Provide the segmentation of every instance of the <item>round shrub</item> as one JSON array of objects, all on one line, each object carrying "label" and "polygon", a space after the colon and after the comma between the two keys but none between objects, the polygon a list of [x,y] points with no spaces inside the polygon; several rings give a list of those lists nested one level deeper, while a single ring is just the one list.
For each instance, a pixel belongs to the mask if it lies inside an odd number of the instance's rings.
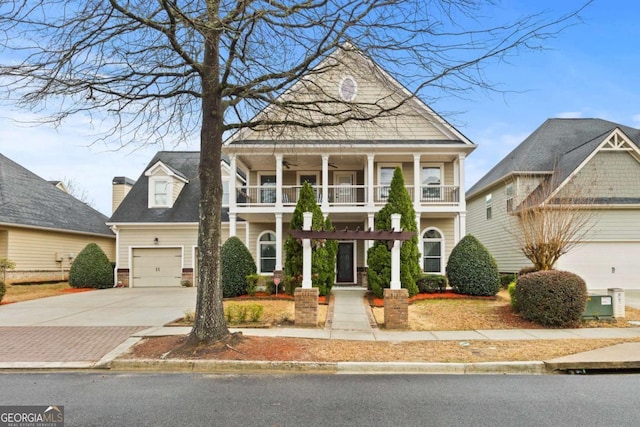
[{"label": "round shrub", "polygon": [[452,251],[447,264],[446,273],[449,284],[455,293],[477,296],[494,296],[500,291],[500,278],[496,261],[486,248],[482,245],[478,239],[471,235],[468,235],[459,241]]},{"label": "round shrub", "polygon": [[588,297],[586,285],[583,279],[577,275],[569,272],[552,270],[530,273],[519,277],[516,283],[515,294],[518,309],[524,318],[546,326],[569,327],[578,324],[585,309]]},{"label": "round shrub", "polygon": [[4,282],[2,281],[0,281],[0,302],[1,302],[6,292],[6,287]]},{"label": "round shrub", "polygon": [[223,293],[224,298],[234,297],[248,293],[248,285],[247,276],[255,274],[257,270],[255,262],[251,254],[247,248],[237,236],[228,238],[222,246],[220,254],[221,258],[221,277]]},{"label": "round shrub", "polygon": [[515,312],[518,312],[519,310],[515,293],[516,285],[516,281],[509,283],[507,287],[510,298],[510,302],[512,307]]},{"label": "round shrub", "polygon": [[75,288],[92,288],[101,289],[113,287],[114,283],[113,274],[113,268],[111,263],[102,249],[96,243],[89,243],[77,256],[71,266],[69,273],[69,285]]},{"label": "round shrub", "polygon": [[447,286],[447,281],[446,276],[441,275],[437,274],[423,274],[416,282],[420,293],[441,293],[445,291]]}]

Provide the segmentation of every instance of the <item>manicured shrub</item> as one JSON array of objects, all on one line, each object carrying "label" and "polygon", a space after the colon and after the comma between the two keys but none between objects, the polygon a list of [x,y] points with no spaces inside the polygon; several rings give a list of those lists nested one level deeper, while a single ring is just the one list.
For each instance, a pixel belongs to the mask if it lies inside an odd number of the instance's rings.
[{"label": "manicured shrub", "polygon": [[519,277],[516,283],[515,294],[518,309],[524,318],[546,326],[571,327],[578,324],[586,306],[588,294],[584,280],[577,275],[569,272],[552,270],[530,273]]},{"label": "manicured shrub", "polygon": [[507,288],[509,293],[511,306],[515,312],[518,312],[519,310],[517,303],[516,294],[515,296],[516,282],[514,281],[510,283],[509,284]]},{"label": "manicured shrub", "polygon": [[423,274],[416,282],[420,293],[440,293],[444,292],[447,286],[447,281],[446,276],[435,274]]},{"label": "manicured shrub", "polygon": [[538,271],[538,269],[534,266],[529,266],[521,268],[517,274],[517,276],[520,276]]},{"label": "manicured shrub", "polygon": [[89,243],[77,256],[71,266],[69,273],[69,285],[75,288],[95,288],[100,289],[113,287],[114,285],[112,265],[103,250],[95,243]]},{"label": "manicured shrub", "polygon": [[229,298],[239,296],[247,293],[248,285],[247,276],[252,275],[256,273],[256,264],[251,254],[247,248],[238,237],[233,236],[226,240],[222,247],[220,252],[221,260],[221,277],[223,293],[223,298]]},{"label": "manicured shrub", "polygon": [[[334,240],[322,239],[312,239],[312,286],[319,288],[319,295],[328,295],[335,280],[335,271],[338,242]],[[311,229],[315,231],[330,231],[334,229],[329,218],[325,220],[321,210],[317,203],[317,197],[315,189],[306,181],[301,188],[299,198],[290,223],[290,230],[302,230],[304,223],[304,212],[312,212],[312,218]],[[291,277],[301,277],[303,270],[303,252],[302,241],[289,236],[284,243],[285,256],[284,275]],[[292,287],[284,287],[293,292],[296,286]]]},{"label": "manicured shrub", "polygon": [[467,235],[454,247],[448,260],[446,272],[449,284],[455,292],[462,294],[478,296],[495,296],[500,289],[500,279],[496,261],[486,248],[482,245],[478,239],[471,235]]},{"label": "manicured shrub", "polygon": [[6,292],[6,286],[4,282],[2,281],[0,281],[0,302],[1,302]]},{"label": "manicured shrub", "polygon": [[[416,215],[411,198],[405,186],[401,170],[398,166],[394,172],[389,191],[387,204],[375,215],[375,230],[391,230],[391,215],[395,213],[401,214],[400,226],[402,230],[407,231],[417,232]],[[387,243],[383,241],[375,241],[374,245],[368,251],[368,277],[370,289],[378,297],[383,297],[384,289],[390,287],[391,273],[391,250],[387,247]],[[419,260],[418,238],[415,234],[411,239],[402,242],[400,253],[400,279],[402,288],[407,288],[410,297],[415,295],[419,292],[415,281],[420,278],[421,272]]]},{"label": "manicured shrub", "polygon": [[517,278],[517,274],[513,273],[501,273],[500,275],[500,279],[501,287],[506,289],[510,283],[514,282]]}]

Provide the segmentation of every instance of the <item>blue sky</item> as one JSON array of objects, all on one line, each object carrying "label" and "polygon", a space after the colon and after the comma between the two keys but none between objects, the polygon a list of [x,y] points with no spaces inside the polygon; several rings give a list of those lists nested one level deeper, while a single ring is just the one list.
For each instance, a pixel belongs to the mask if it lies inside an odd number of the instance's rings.
[{"label": "blue sky", "polygon": [[[445,98],[431,106],[479,146],[466,160],[466,188],[470,187],[498,161],[547,119],[553,117],[597,117],[634,127],[640,128],[640,53],[637,47],[640,31],[637,18],[640,14],[640,3],[633,0],[596,0],[583,13],[583,22],[567,29],[555,39],[544,42],[548,49],[540,52],[526,52],[510,58],[508,63],[493,64],[484,70],[488,80],[506,93],[471,93],[467,99]],[[157,150],[163,148],[156,146],[142,148],[126,147],[118,150],[118,145],[91,144],[95,130],[82,118],[72,118],[57,130],[45,126],[29,127],[15,123],[12,119],[29,117],[25,112],[18,112],[10,105],[0,104],[0,152],[45,179],[69,180],[86,191],[93,206],[108,216],[111,212],[111,181],[114,176],[125,176],[136,179]],[[584,2],[575,0],[551,1],[505,0],[496,15],[513,16],[544,10],[562,13],[577,7]],[[198,145],[191,141],[176,148],[184,150],[198,150]]]}]

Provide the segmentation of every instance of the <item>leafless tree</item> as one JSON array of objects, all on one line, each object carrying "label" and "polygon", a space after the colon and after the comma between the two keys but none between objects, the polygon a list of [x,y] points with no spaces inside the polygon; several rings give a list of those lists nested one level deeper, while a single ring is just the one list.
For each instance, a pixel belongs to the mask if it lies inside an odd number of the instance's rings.
[{"label": "leafless tree", "polygon": [[[466,94],[470,88],[492,88],[483,74],[483,63],[501,60],[526,50],[543,48],[545,40],[578,21],[579,10],[556,16],[535,14],[496,24],[491,18],[496,6],[493,0],[303,0],[160,0],[153,2],[138,0],[4,0],[0,2],[0,50],[3,56],[0,74],[5,96],[27,108],[42,108],[55,125],[74,113],[105,120],[111,131],[104,135],[105,141],[146,144],[150,141],[178,141],[199,131],[201,155],[199,173],[201,188],[198,243],[200,283],[191,342],[220,340],[229,336],[223,313],[218,261],[222,191],[219,163],[224,136],[241,128],[266,129],[273,127],[334,127],[353,120],[366,121],[392,114],[413,95],[429,102],[439,92]],[[328,53],[353,45],[400,79],[409,92],[370,104],[348,103],[321,87],[312,87],[309,80],[302,82],[315,99],[280,96],[304,75],[328,73],[336,64],[322,62]],[[285,120],[254,114],[271,104],[288,113]]]},{"label": "leafless tree", "polygon": [[[592,192],[595,178],[583,179],[575,177],[565,184],[558,182],[557,172],[539,177],[540,183],[512,212],[510,219],[509,231],[516,240],[522,252],[532,263],[537,270],[547,270],[552,269],[559,258],[581,242],[597,223],[597,211],[593,209],[596,200]],[[515,191],[516,200],[522,189]],[[512,184],[516,189],[518,184]]]},{"label": "leafless tree", "polygon": [[87,189],[78,184],[76,180],[70,178],[64,177],[62,181],[63,186],[65,191],[72,196],[86,204],[91,207],[94,207],[94,202],[88,193]]}]

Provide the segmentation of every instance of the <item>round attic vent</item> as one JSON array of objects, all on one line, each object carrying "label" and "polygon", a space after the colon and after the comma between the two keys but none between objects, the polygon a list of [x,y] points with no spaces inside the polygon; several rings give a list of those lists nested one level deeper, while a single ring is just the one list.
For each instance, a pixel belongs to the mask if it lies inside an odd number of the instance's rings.
[{"label": "round attic vent", "polygon": [[353,101],[357,94],[357,83],[353,77],[349,76],[343,78],[339,86],[339,92],[340,96],[344,101],[349,102]]}]

